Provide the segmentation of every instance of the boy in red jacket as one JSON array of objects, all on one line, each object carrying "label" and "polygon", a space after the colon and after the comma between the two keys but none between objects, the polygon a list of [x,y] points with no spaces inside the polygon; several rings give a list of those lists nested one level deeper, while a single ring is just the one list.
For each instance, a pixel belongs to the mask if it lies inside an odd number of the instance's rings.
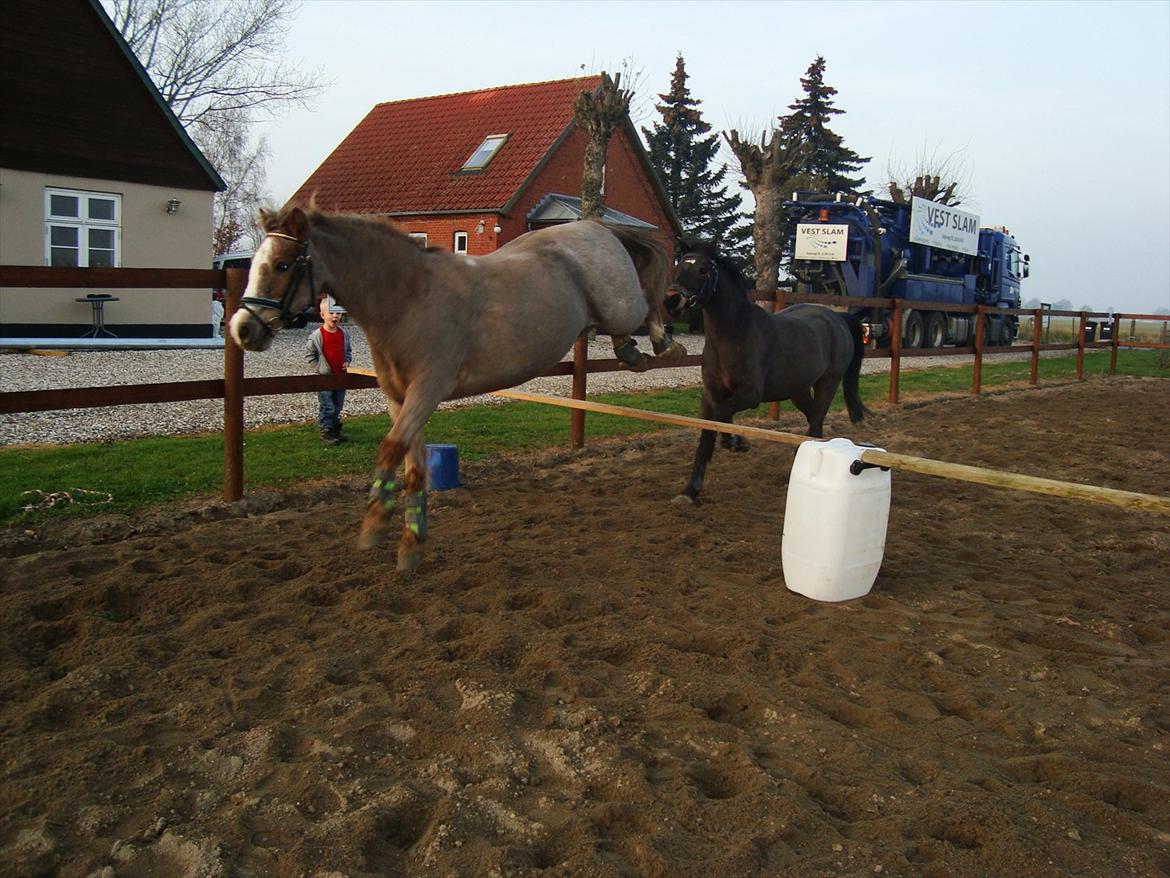
[{"label": "boy in red jacket", "polygon": [[[307,363],[315,365],[318,374],[328,374],[346,372],[353,356],[349,333],[340,323],[340,313],[330,310],[330,297],[322,298],[320,306],[322,325],[310,335],[305,354]],[[347,440],[342,434],[340,417],[346,394],[344,389],[318,391],[319,407],[318,422],[321,440],[328,445],[335,446]]]}]

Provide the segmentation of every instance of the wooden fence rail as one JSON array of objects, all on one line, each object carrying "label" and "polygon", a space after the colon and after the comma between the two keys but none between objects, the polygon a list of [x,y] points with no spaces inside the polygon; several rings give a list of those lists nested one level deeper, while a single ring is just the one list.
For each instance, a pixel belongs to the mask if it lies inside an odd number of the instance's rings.
[{"label": "wooden fence rail", "polygon": [[[890,358],[888,400],[898,403],[902,357],[974,355],[973,393],[980,393],[983,356],[990,353],[1022,352],[1021,346],[984,347],[979,326],[987,313],[1032,317],[1030,382],[1036,384],[1041,351],[1076,350],[1076,378],[1082,379],[1085,350],[1111,348],[1110,373],[1115,371],[1119,348],[1170,349],[1166,339],[1167,315],[1101,313],[1031,309],[1003,309],[922,303],[931,310],[976,314],[979,324],[972,347],[906,350],[901,344],[901,300],[793,294],[782,289],[774,291],[755,291],[753,298],[777,310],[791,303],[806,302],[852,307],[887,307],[894,312],[890,349],[866,351],[867,358]],[[243,400],[249,396],[311,392],[323,389],[363,389],[377,387],[374,377],[355,373],[329,376],[305,375],[258,378],[244,378],[243,351],[229,339],[224,340],[224,379],[0,393],[0,414],[222,398],[224,402],[225,473],[223,494],[227,500],[238,500],[243,494]],[[226,318],[236,310],[248,277],[245,270],[129,268],[92,269],[33,266],[0,266],[0,287],[122,289],[225,289]],[[572,362],[560,362],[544,372],[541,376],[572,376],[572,399],[585,400],[587,374],[620,370],[617,359],[589,360],[584,340],[577,341]],[[1075,343],[1041,344],[1040,328],[1044,319],[1052,316],[1079,319],[1078,337]],[[1121,320],[1162,321],[1163,330],[1160,342],[1121,341]],[[1086,342],[1086,326],[1089,319],[1111,318],[1114,328],[1110,342]],[[569,439],[575,449],[584,445],[584,410],[573,409]],[[701,355],[689,355],[669,367],[701,365]]]}]

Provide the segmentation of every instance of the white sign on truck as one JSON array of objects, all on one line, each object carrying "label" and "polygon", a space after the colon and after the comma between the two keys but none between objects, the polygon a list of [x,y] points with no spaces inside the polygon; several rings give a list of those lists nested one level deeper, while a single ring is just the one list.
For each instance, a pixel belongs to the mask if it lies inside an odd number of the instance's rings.
[{"label": "white sign on truck", "polygon": [[838,261],[845,261],[847,257],[848,226],[844,224],[803,223],[797,225],[797,229],[794,255],[795,259]]},{"label": "white sign on truck", "polygon": [[915,243],[972,255],[977,253],[979,230],[979,217],[930,200],[915,196],[912,201],[909,241]]}]

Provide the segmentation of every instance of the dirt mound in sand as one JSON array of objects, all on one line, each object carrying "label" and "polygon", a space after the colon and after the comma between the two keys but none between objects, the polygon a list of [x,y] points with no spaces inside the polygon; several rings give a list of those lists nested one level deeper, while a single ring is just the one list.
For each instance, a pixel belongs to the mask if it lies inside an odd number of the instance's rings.
[{"label": "dirt mound in sand", "polygon": [[[9,537],[0,587],[0,739],[4,751],[0,859],[4,874],[84,876],[666,875],[1147,876],[1170,871],[1169,522],[1145,514],[896,473],[886,559],[872,594],[844,605],[816,604],[784,589],[779,551],[791,447],[756,444],[748,455],[717,451],[700,506],[667,503],[686,478],[696,437],[680,430],[631,443],[464,466],[464,488],[434,496],[430,553],[413,578],[395,579],[389,553],[353,550],[365,486],[357,482],[256,497],[234,508],[207,503],[164,515],[64,526]],[[901,452],[1151,493],[1170,494],[1170,383],[1120,379],[897,408],[855,429],[839,418],[828,429]]]}]

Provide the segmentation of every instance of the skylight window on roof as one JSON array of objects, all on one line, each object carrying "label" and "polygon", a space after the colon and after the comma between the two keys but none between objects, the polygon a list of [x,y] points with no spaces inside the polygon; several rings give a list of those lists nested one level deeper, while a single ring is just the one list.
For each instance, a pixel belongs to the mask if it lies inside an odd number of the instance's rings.
[{"label": "skylight window on roof", "polygon": [[476,171],[483,170],[500,149],[510,135],[504,134],[502,135],[489,135],[462,166],[461,171]]}]

